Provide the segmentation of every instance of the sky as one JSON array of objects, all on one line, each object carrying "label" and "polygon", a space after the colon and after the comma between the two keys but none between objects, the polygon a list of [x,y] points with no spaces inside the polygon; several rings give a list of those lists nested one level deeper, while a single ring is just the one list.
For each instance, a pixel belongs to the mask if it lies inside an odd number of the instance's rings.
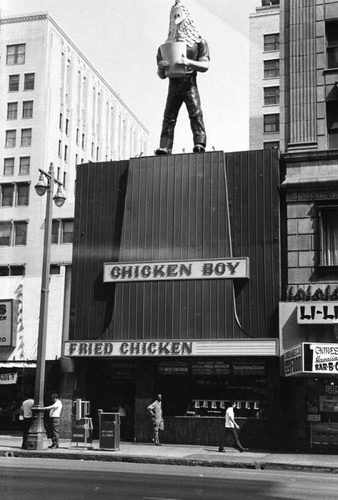
[{"label": "sky", "polygon": [[[169,22],[169,12],[175,0],[0,0],[2,16],[43,12],[48,12],[59,26],[149,131],[148,155],[158,147],[164,108],[168,87],[168,80],[162,80],[157,76],[156,55],[159,46],[167,40]],[[255,8],[261,5],[260,0],[181,0],[189,11],[202,37],[207,40],[210,51],[210,64],[208,72],[198,74],[198,83],[207,135],[207,150],[239,151],[249,149],[249,15],[255,12]],[[193,143],[187,111],[183,104],[176,125],[173,153],[192,152]]]}]

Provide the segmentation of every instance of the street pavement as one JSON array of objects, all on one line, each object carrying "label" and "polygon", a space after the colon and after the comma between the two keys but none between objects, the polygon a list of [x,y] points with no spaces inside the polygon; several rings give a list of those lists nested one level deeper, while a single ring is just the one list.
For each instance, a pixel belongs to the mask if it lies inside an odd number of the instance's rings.
[{"label": "street pavement", "polygon": [[0,434],[0,457],[13,457],[71,459],[102,461],[109,461],[194,466],[238,468],[265,470],[293,470],[332,473],[338,473],[338,454],[304,453],[300,452],[296,453],[278,452],[259,450],[250,450],[242,453],[232,448],[226,448],[224,453],[219,453],[216,447],[196,445],[184,445],[164,444],[157,446],[151,443],[137,443],[121,442],[118,450],[103,450],[99,448],[99,441],[94,441],[86,447],[82,444],[71,443],[70,439],[61,439],[59,449],[49,449],[50,441],[46,442],[46,449],[39,451],[21,449],[22,439],[21,434]]}]

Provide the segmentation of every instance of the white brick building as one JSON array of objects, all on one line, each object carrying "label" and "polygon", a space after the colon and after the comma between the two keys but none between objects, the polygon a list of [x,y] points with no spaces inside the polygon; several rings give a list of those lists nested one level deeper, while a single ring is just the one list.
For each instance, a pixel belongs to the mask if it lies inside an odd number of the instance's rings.
[{"label": "white brick building", "polygon": [[279,71],[280,64],[279,43],[280,21],[279,2],[270,2],[263,0],[260,6],[256,8],[256,12],[250,16],[250,85],[249,90],[250,94],[249,109],[249,141],[250,149],[279,148],[279,96],[280,92]]},{"label": "white brick building", "polygon": [[148,132],[144,126],[47,13],[2,17],[0,21],[0,91],[2,98],[0,104],[0,300],[15,299],[17,340],[16,347],[3,340],[0,344],[0,367],[15,366],[17,362],[31,361],[36,359],[44,227],[46,196],[38,197],[34,189],[39,177],[38,168],[48,171],[49,165],[53,162],[56,178],[64,184],[67,198],[63,208],[53,207],[53,224],[48,329],[47,360],[54,360],[60,356],[62,336],[67,336],[68,320],[68,299],[70,287],[76,165],[90,161],[97,162],[126,159],[147,152]]}]

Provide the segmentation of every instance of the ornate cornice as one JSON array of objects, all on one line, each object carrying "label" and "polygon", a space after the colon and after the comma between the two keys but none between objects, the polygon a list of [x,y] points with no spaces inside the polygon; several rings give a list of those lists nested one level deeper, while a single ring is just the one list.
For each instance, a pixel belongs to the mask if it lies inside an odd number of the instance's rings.
[{"label": "ornate cornice", "polygon": [[320,189],[318,186],[317,189],[308,190],[302,191],[292,191],[286,192],[286,202],[307,202],[325,200],[338,200],[338,186],[335,190],[334,188],[330,189]]},{"label": "ornate cornice", "polygon": [[294,287],[292,286],[289,287],[287,293],[287,302],[320,301],[338,301],[338,286],[334,285],[335,287],[331,293],[331,288],[328,284],[325,289],[317,288],[314,292],[311,285],[306,288],[299,287],[295,293]]},{"label": "ornate cornice", "polygon": [[0,18],[0,24],[7,24],[25,22],[29,22],[33,21],[40,20],[48,19],[48,13],[43,13],[39,14],[36,14],[20,16],[16,16],[10,17]]}]

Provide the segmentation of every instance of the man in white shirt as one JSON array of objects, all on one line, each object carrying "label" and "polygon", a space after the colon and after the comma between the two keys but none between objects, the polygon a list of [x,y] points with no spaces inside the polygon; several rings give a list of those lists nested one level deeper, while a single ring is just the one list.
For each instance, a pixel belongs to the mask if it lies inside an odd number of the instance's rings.
[{"label": "man in white shirt", "polygon": [[225,452],[224,446],[224,442],[225,442],[229,434],[232,435],[235,442],[237,449],[241,452],[249,450],[243,447],[239,439],[237,431],[239,428],[238,424],[235,422],[234,413],[234,409],[236,408],[236,404],[234,401],[230,401],[225,416],[225,429],[222,435],[219,447],[219,452]]},{"label": "man in white shirt", "polygon": [[22,448],[25,449],[27,448],[27,444],[26,441],[28,433],[32,423],[33,417],[32,407],[34,406],[34,401],[31,397],[27,397],[23,402],[20,411],[21,409],[21,414],[23,418],[23,435]]},{"label": "man in white shirt", "polygon": [[50,410],[49,415],[51,422],[51,431],[52,445],[48,447],[54,449],[59,448],[59,427],[60,419],[62,408],[62,404],[59,398],[58,394],[52,394],[52,398],[53,404],[43,408],[46,410]]},{"label": "man in white shirt", "polygon": [[158,394],[155,401],[147,407],[147,409],[150,415],[153,428],[153,434],[151,440],[155,445],[160,446],[159,435],[159,431],[164,429],[163,417],[162,412],[162,395]]}]

